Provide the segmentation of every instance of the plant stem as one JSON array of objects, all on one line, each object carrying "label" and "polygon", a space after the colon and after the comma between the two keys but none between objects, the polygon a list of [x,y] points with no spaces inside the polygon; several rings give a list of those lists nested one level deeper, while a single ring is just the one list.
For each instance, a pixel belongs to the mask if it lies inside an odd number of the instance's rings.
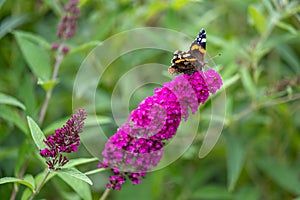
[{"label": "plant stem", "polygon": [[99,200],[104,200],[108,197],[109,193],[111,190],[107,188],[106,189],[102,195]]},{"label": "plant stem", "polygon": [[[18,192],[19,188],[17,183],[14,183],[14,188],[11,195],[10,200],[15,200],[17,192]],[[28,163],[26,160],[22,167],[18,176],[18,177],[22,179],[25,173],[27,167],[27,163]]]},{"label": "plant stem", "polygon": [[52,94],[52,89],[48,90],[50,91],[47,91],[45,100],[44,101],[40,114],[39,118],[39,122],[40,126],[42,124],[46,113],[50,98],[51,98]]},{"label": "plant stem", "polygon": [[39,192],[46,180],[51,171],[48,169],[45,175],[35,191],[34,191],[33,195],[29,198],[29,200],[33,200],[34,198]]},{"label": "plant stem", "polygon": [[[41,125],[43,123],[44,119],[48,106],[50,98],[51,98],[53,89],[52,88],[47,91],[45,100],[42,107],[39,118],[39,124]],[[55,81],[56,78],[63,59],[63,55],[62,50],[63,49],[59,48],[58,51],[56,58],[55,66],[53,72],[52,76],[51,81]],[[60,46],[61,47],[64,45],[64,41]]]}]

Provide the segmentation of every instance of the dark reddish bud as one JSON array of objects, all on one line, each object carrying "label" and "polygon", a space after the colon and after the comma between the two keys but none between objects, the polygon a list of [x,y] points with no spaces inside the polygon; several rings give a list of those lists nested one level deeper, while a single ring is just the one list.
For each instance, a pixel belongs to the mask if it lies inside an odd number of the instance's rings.
[{"label": "dark reddish bud", "polygon": [[51,45],[51,49],[53,50],[57,50],[60,46],[60,43],[56,43],[58,42],[54,43]]},{"label": "dark reddish bud", "polygon": [[68,47],[64,46],[62,49],[63,54],[67,54],[68,53],[70,49]]}]

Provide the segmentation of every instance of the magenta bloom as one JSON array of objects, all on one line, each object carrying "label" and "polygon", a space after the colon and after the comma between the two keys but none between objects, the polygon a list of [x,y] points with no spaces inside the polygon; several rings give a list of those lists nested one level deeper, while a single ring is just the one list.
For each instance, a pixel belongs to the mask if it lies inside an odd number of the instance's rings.
[{"label": "magenta bloom", "polygon": [[86,118],[86,113],[84,109],[78,109],[76,114],[72,114],[72,118],[67,121],[65,125],[61,128],[55,130],[55,133],[51,134],[52,135],[47,135],[46,140],[42,141],[49,147],[40,150],[40,156],[47,158],[46,164],[48,165],[49,169],[54,170],[59,170],[61,166],[65,165],[69,161],[66,156],[63,156],[62,153],[67,153],[76,152],[78,147],[80,144],[79,132],[80,134],[84,125],[84,121]]},{"label": "magenta bloom", "polygon": [[141,178],[144,178],[147,172],[152,170],[158,163],[162,159],[164,143],[175,135],[182,118],[187,120],[189,116],[188,111],[190,107],[193,115],[198,109],[201,102],[203,105],[208,98],[210,93],[214,94],[222,85],[222,81],[219,74],[213,70],[209,70],[205,72],[199,71],[190,75],[184,74],[176,77],[173,81],[165,83],[162,88],[155,88],[153,96],[149,96],[140,103],[137,109],[132,111],[126,123],[119,128],[116,134],[109,138],[102,153],[103,159],[98,166],[102,168],[109,168],[113,171],[114,175],[110,176],[110,181],[106,187],[119,190],[127,177],[131,180],[133,184],[137,184],[141,182]]}]

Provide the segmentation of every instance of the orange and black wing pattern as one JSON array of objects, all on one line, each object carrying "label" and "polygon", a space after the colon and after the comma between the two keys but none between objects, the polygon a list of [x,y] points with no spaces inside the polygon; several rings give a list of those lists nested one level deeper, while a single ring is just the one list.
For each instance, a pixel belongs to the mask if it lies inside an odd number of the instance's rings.
[{"label": "orange and black wing pattern", "polygon": [[169,68],[169,73],[174,74],[182,73],[187,74],[191,74],[195,72],[196,71],[202,70],[206,63],[204,62],[204,58],[206,51],[206,33],[204,29],[202,29],[199,33],[197,37],[192,43],[188,52],[179,51],[179,50],[175,51],[174,54],[172,61],[171,59],[171,64],[172,64]]}]

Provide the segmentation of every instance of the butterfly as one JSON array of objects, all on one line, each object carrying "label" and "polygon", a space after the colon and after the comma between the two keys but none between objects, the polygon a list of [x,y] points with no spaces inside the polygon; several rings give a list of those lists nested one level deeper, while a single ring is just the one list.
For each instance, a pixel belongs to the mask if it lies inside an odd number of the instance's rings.
[{"label": "butterfly", "polygon": [[201,29],[197,37],[192,43],[190,46],[189,51],[186,52],[178,50],[174,52],[174,55],[171,61],[171,65],[168,70],[170,74],[179,74],[177,73],[191,74],[197,71],[202,70],[207,63],[205,61],[204,63],[204,58],[206,51],[206,31],[203,29]]}]

